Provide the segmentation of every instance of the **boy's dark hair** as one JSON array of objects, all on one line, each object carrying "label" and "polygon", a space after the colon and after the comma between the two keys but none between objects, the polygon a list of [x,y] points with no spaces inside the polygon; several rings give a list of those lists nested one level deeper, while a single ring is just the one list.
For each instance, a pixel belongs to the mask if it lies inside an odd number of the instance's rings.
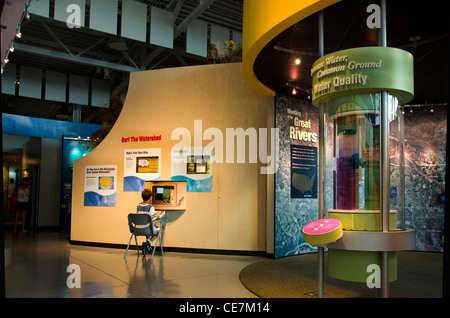
[{"label": "boy's dark hair", "polygon": [[145,202],[146,201],[150,198],[151,198],[152,194],[153,194],[151,190],[149,189],[144,189],[142,192],[142,198]]}]

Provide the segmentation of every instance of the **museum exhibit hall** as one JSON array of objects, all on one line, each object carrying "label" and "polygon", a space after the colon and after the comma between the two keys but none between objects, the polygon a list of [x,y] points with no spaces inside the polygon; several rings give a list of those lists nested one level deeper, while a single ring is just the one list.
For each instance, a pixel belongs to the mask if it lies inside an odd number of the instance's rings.
[{"label": "museum exhibit hall", "polygon": [[344,305],[370,299],[414,299],[418,301],[450,298],[449,249],[444,237],[449,227],[445,203],[449,41],[447,10],[442,4],[384,0],[12,0],[1,3],[1,36],[2,182],[0,297],[10,301],[26,299],[108,298],[153,299],[149,306],[165,305],[154,311],[214,315],[241,313],[277,314],[281,310],[318,299]]}]

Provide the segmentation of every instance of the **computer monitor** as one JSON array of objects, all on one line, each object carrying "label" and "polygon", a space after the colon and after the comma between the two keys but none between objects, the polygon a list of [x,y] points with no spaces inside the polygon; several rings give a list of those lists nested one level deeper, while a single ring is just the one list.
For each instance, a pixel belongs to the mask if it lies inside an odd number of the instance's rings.
[{"label": "computer monitor", "polygon": [[168,203],[170,203],[174,198],[174,186],[153,186],[153,189],[154,201],[162,201]]},{"label": "computer monitor", "polygon": [[186,181],[146,181],[146,188],[151,190],[153,194],[151,201],[151,203],[155,208],[157,210],[186,210]]}]

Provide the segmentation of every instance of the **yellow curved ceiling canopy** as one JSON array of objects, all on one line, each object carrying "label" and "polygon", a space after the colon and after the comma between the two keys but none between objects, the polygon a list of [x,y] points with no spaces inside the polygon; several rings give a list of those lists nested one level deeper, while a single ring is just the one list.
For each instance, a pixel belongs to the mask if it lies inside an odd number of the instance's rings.
[{"label": "yellow curved ceiling canopy", "polygon": [[245,0],[243,9],[243,59],[242,64],[244,77],[250,86],[265,96],[275,96],[275,92],[260,82],[254,73],[253,67],[257,57],[266,45],[283,31],[305,18],[341,0]]}]

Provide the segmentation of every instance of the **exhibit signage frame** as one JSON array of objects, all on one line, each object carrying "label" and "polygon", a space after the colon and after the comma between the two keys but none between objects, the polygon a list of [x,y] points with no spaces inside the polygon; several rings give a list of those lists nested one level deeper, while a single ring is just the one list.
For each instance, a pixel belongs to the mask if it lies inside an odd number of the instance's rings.
[{"label": "exhibit signage frame", "polygon": [[275,231],[274,250],[275,258],[315,252],[317,247],[305,242],[302,231],[303,227],[316,217],[318,213],[318,191],[319,111],[309,102],[281,95],[277,95],[275,101],[275,128],[279,130],[278,150],[279,154],[279,169],[274,178],[275,211],[274,226]]},{"label": "exhibit signage frame", "polygon": [[187,192],[212,192],[213,182],[213,147],[173,147],[171,154],[171,181],[187,181]]},{"label": "exhibit signage frame", "polygon": [[95,166],[85,166],[85,173],[84,196],[84,206],[107,207],[116,207],[117,179],[117,165],[97,165]]},{"label": "exhibit signage frame", "polygon": [[137,192],[145,190],[145,182],[148,181],[160,180],[161,176],[161,148],[142,148],[137,149],[124,149],[124,180],[123,191],[133,191]]}]

